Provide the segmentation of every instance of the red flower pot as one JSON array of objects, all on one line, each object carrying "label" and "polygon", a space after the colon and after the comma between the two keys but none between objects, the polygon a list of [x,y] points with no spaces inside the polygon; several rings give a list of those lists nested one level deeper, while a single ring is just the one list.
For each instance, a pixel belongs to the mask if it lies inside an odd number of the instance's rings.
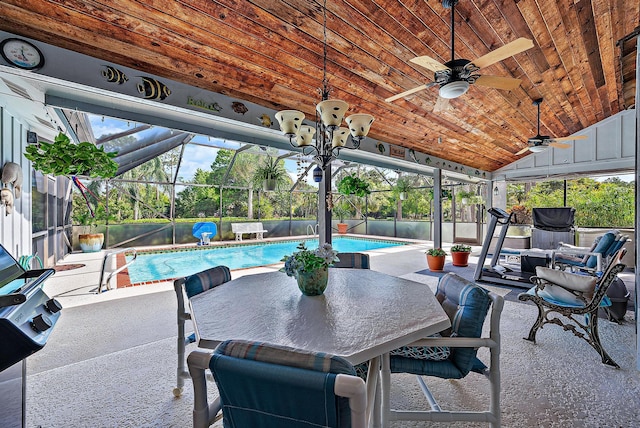
[{"label": "red flower pot", "polygon": [[427,254],[427,260],[429,268],[430,271],[435,272],[439,272],[443,271],[443,269],[445,262],[445,256],[432,256]]},{"label": "red flower pot", "polygon": [[452,258],[452,265],[460,267],[464,267],[468,266],[468,260],[470,253],[471,252],[451,252]]},{"label": "red flower pot", "polygon": [[337,223],[338,233],[341,234],[347,234],[348,224],[344,223]]}]

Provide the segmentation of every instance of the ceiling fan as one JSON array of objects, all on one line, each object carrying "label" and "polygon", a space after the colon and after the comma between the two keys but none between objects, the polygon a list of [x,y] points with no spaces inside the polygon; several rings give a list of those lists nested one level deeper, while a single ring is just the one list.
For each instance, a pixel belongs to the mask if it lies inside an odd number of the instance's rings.
[{"label": "ceiling fan", "polygon": [[519,86],[521,80],[515,78],[486,75],[481,75],[477,73],[480,69],[488,66],[533,47],[533,42],[525,38],[520,38],[482,56],[473,61],[466,59],[455,59],[454,49],[455,31],[454,23],[455,7],[459,0],[441,0],[444,8],[451,8],[451,60],[443,64],[428,56],[420,56],[409,60],[434,72],[434,81],[417,87],[385,99],[387,103],[439,84],[439,99],[434,110],[446,110],[450,99],[456,98],[466,93],[471,83],[498,89],[510,90]]},{"label": "ceiling fan", "polygon": [[528,139],[528,146],[516,153],[516,155],[520,155],[528,151],[534,152],[539,152],[544,151],[547,147],[564,148],[568,148],[572,145],[560,141],[565,141],[586,139],[587,137],[583,135],[575,136],[554,138],[547,136],[540,135],[540,106],[543,100],[542,98],[533,101],[533,105],[537,106],[537,135]]}]

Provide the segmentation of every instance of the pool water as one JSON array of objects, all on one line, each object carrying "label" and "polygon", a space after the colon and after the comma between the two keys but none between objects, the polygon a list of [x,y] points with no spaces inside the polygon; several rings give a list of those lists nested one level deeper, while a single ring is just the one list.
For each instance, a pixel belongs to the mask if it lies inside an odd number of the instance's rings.
[{"label": "pool water", "polygon": [[[231,269],[237,269],[268,265],[279,263],[283,257],[296,251],[298,245],[303,241],[297,240],[251,245],[235,245],[220,247],[213,247],[205,249],[176,250],[157,252],[139,252],[136,260],[128,269],[131,283],[138,283],[177,278],[187,276],[218,265],[225,265]],[[340,237],[332,239],[332,246],[339,252],[358,252],[382,248],[405,245],[403,242]],[[318,239],[303,240],[308,249],[318,248]],[[126,256],[128,262],[132,257]]]}]

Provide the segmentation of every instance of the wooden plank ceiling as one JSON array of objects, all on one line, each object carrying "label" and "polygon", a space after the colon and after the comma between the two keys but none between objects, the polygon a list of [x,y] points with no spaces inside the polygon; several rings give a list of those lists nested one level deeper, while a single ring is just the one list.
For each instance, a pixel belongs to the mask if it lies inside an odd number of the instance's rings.
[{"label": "wooden plank ceiling", "polygon": [[[519,88],[505,91],[472,85],[467,94],[451,101],[452,111],[433,112],[438,89],[435,86],[389,104],[385,98],[434,80],[432,72],[408,61],[419,55],[428,55],[443,63],[450,60],[450,11],[437,0],[327,0],[327,67],[332,96],[349,102],[351,112],[366,112],[375,115],[370,137],[491,172],[520,158],[514,154],[526,146],[527,138],[536,135],[536,108],[531,101],[543,97],[541,134],[559,137],[569,135],[629,107],[623,98],[623,83],[636,75],[632,60],[624,71],[619,41],[639,27],[640,2],[635,0],[460,0],[455,9],[455,57],[473,60],[520,37],[532,39],[535,47],[483,69],[482,73],[523,79]],[[276,109],[294,108],[313,118],[322,79],[323,53],[323,0],[164,0],[144,1],[122,0],[12,0],[0,2],[0,29],[28,37],[122,65]]]}]

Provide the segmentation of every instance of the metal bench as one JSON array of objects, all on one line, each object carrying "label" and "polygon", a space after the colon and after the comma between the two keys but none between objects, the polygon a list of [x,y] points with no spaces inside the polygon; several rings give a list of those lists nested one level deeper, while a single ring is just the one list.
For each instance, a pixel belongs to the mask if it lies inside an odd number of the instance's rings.
[{"label": "metal bench", "polygon": [[235,241],[242,241],[242,235],[256,233],[256,239],[264,239],[263,234],[268,231],[265,230],[261,222],[256,222],[252,223],[232,223],[232,232],[235,233]]}]

